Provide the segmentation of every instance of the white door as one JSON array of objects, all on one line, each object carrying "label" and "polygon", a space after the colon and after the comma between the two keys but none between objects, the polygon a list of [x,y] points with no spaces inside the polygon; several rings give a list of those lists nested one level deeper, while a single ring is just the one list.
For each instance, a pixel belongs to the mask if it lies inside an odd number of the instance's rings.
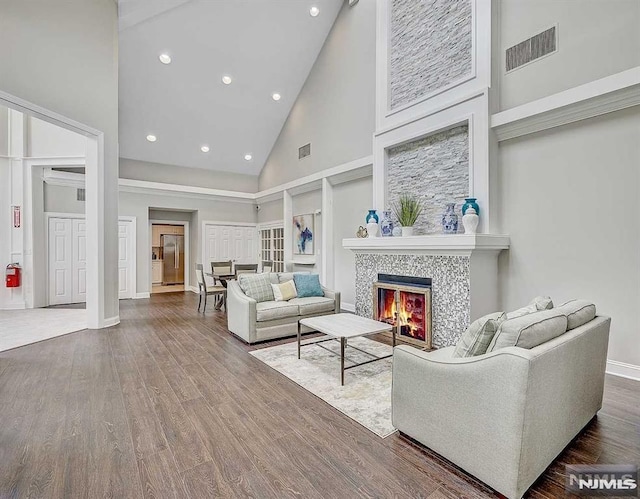
[{"label": "white door", "polygon": [[214,225],[206,224],[204,232],[204,256],[203,260],[208,268],[210,261],[222,261],[231,260],[237,263],[257,263],[258,259],[257,238],[257,229],[254,227],[221,225]]},{"label": "white door", "polygon": [[133,298],[133,285],[135,277],[133,274],[133,259],[136,257],[133,254],[133,239],[135,236],[133,229],[133,223],[130,221],[124,221],[120,220],[118,226],[118,247],[119,257],[118,261],[119,283],[119,299],[128,299]]},{"label": "white door", "polygon": [[[49,218],[49,227],[48,260],[49,268],[49,305],[79,303],[86,302],[87,281],[86,276],[86,222],[84,218]],[[119,221],[118,228],[118,236],[119,258],[118,262],[119,284],[119,299],[133,298],[134,292],[133,258],[134,238],[133,223],[129,221]]]},{"label": "white door", "polygon": [[49,305],[73,303],[73,267],[72,244],[72,235],[73,227],[71,219],[50,218],[49,223],[48,262],[49,274]]}]

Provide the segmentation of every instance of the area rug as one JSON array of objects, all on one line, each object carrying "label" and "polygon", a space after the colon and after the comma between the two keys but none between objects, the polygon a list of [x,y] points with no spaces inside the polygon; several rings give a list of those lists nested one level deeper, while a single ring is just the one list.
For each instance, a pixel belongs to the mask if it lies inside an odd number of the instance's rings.
[{"label": "area rug", "polygon": [[[391,422],[391,358],[374,362],[345,371],[345,386],[340,385],[340,341],[330,341],[322,343],[324,347],[329,348],[334,354],[315,344],[304,346],[304,344],[318,341],[315,339],[303,340],[301,359],[297,358],[297,342],[270,347],[249,352],[255,357],[287,377],[379,436],[385,438],[396,431]],[[391,354],[392,347],[375,341],[360,337],[349,339],[345,357],[345,366],[366,361],[372,358],[348,345],[353,346],[371,353],[379,357]]]},{"label": "area rug", "polygon": [[81,330],[87,328],[86,310],[80,309],[41,308],[36,309],[0,311],[0,352]]}]

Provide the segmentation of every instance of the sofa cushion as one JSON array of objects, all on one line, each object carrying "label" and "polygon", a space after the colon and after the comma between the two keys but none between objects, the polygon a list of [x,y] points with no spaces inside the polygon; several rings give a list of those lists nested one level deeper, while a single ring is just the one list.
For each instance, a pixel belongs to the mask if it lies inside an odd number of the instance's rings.
[{"label": "sofa cushion", "polygon": [[274,301],[264,301],[256,304],[256,321],[261,322],[272,320],[299,316],[299,310],[298,305],[283,301],[278,302]]},{"label": "sofa cushion", "polygon": [[292,280],[279,284],[271,284],[271,285],[275,299],[275,301],[287,301],[297,297],[297,293],[294,281]]},{"label": "sofa cushion", "polygon": [[538,296],[529,302],[528,306],[507,313],[507,319],[512,319],[540,311],[544,310],[553,309],[553,303],[550,297]]},{"label": "sofa cushion", "polygon": [[280,283],[282,283],[293,280],[295,274],[307,275],[311,273],[309,272],[301,271],[303,272],[283,272],[278,274],[278,278]]},{"label": "sofa cushion", "polygon": [[517,346],[523,348],[530,349],[535,347],[565,333],[567,329],[567,317],[557,309],[552,309],[526,315],[521,317],[505,320],[500,326],[486,352],[494,351],[504,347]]},{"label": "sofa cushion", "polygon": [[324,297],[299,297],[291,300],[287,303],[299,305],[300,315],[307,315],[333,311],[335,308],[335,302],[333,299]]},{"label": "sofa cushion", "polygon": [[485,353],[501,323],[505,321],[507,316],[505,312],[496,312],[485,316],[478,319],[471,324],[463,334],[456,346],[452,356],[455,357],[471,357],[484,354]]},{"label": "sofa cushion", "polygon": [[269,274],[240,274],[238,277],[238,283],[243,292],[249,297],[253,299],[257,302],[273,301],[274,299],[273,291],[271,285]]},{"label": "sofa cushion", "polygon": [[571,330],[581,326],[594,319],[596,315],[596,308],[593,303],[585,300],[571,300],[557,307],[556,310],[566,315],[568,323],[567,330]]},{"label": "sofa cushion", "polygon": [[324,296],[319,280],[318,274],[295,274],[293,279],[296,287],[298,297],[320,297]]}]

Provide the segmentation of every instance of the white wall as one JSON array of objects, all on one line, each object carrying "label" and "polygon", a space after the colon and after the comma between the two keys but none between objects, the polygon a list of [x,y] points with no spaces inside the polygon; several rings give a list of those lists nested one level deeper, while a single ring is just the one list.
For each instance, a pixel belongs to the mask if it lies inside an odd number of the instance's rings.
[{"label": "white wall", "polygon": [[77,199],[77,189],[73,187],[52,185],[44,183],[44,211],[47,212],[85,214],[85,202],[79,201]]},{"label": "white wall", "polygon": [[256,192],[258,188],[258,177],[254,175],[239,174],[226,172],[217,172],[210,170],[139,161],[120,157],[119,168],[119,174],[120,178],[193,186],[245,192]]},{"label": "white wall", "polygon": [[342,239],[356,237],[356,231],[360,225],[365,225],[365,217],[373,202],[372,195],[373,190],[372,178],[370,177],[334,186],[333,193],[334,222],[333,229],[334,234],[335,272],[334,280],[336,289],[341,291],[341,297],[343,304],[355,306],[355,256],[353,252],[342,247]]},{"label": "white wall", "polygon": [[[634,0],[501,0],[499,4],[500,16],[499,54],[494,53],[494,63],[500,64],[500,109],[506,109],[568,89],[640,65],[640,1]],[[558,25],[558,52],[505,75],[504,50],[556,24]]]},{"label": "white wall", "polygon": [[8,156],[9,139],[8,124],[9,124],[8,117],[8,109],[0,104],[0,156]]},{"label": "white wall", "polygon": [[264,203],[259,203],[260,208],[257,215],[259,223],[264,223],[276,221],[283,219],[283,199],[272,201]]},{"label": "white wall", "polygon": [[104,190],[105,216],[104,260],[105,278],[104,317],[110,318],[118,315],[117,250],[117,231],[118,199],[117,192],[118,152],[118,65],[117,2],[102,0],[2,0],[0,24],[0,89],[6,92],[104,132],[105,174],[102,186]]},{"label": "white wall", "polygon": [[502,204],[502,230],[511,236],[511,249],[502,254],[499,261],[499,277],[502,306],[507,311],[524,306],[534,295],[549,295],[558,304],[573,298],[593,299],[599,313],[613,317],[608,359],[640,366],[640,219],[638,215],[638,199],[640,192],[640,106],[578,123],[501,143],[500,152],[499,187]]},{"label": "white wall", "polygon": [[77,156],[84,157],[86,154],[86,138],[79,134],[41,120],[31,117],[27,117],[28,135],[28,155],[31,157],[68,157]]},{"label": "white wall", "polygon": [[[366,0],[351,8],[345,3],[300,93],[260,175],[260,190],[264,189],[369,155],[372,151],[372,137],[374,129],[375,107],[375,21],[376,1]],[[298,147],[311,142],[311,157],[298,161]]]}]

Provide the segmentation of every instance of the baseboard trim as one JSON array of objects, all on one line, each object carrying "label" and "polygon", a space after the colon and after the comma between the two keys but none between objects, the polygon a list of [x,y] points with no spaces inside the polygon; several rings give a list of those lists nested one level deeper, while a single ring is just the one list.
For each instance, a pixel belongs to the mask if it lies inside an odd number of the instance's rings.
[{"label": "baseboard trim", "polygon": [[189,286],[188,289],[190,291],[197,294],[199,293],[199,289],[195,286]]},{"label": "baseboard trim", "polygon": [[640,381],[640,366],[634,365],[612,360],[608,360],[606,370],[607,374],[611,374],[612,375],[630,379]]},{"label": "baseboard trim", "polygon": [[27,308],[25,304],[26,303],[20,303],[16,304],[7,304],[0,307],[0,310],[26,310]]},{"label": "baseboard trim", "polygon": [[355,305],[350,303],[342,302],[341,303],[341,309],[350,312],[355,313]]},{"label": "baseboard trim", "polygon": [[[114,316],[109,318],[105,318],[103,324],[99,329],[107,328],[112,327],[120,323],[120,319],[119,315]],[[92,327],[88,327],[88,329],[92,329]]]},{"label": "baseboard trim", "polygon": [[150,298],[150,292],[140,292],[135,295],[134,299],[141,299]]}]

